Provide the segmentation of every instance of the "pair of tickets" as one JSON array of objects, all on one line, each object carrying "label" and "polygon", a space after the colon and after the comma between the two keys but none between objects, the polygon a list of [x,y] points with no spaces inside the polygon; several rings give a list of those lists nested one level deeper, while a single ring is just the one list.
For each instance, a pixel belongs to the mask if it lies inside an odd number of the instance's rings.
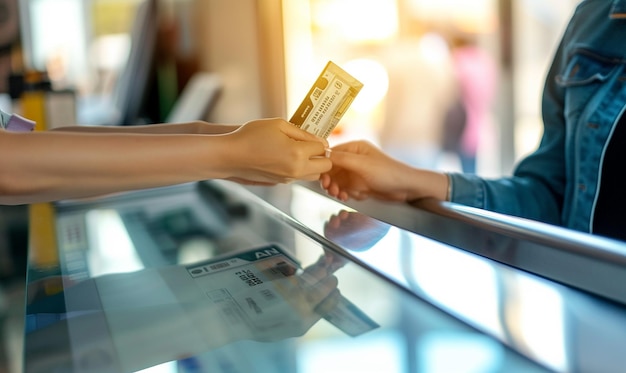
[{"label": "pair of tickets", "polygon": [[304,130],[322,138],[326,138],[330,135],[357,95],[363,86],[361,82],[355,78],[331,61],[329,61],[290,120],[291,123]]}]

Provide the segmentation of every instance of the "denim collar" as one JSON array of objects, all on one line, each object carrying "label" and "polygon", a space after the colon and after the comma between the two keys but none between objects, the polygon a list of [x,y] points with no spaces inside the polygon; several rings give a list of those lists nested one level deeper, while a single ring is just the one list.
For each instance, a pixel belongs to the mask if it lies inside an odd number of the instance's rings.
[{"label": "denim collar", "polygon": [[613,0],[613,4],[611,9],[610,18],[615,19],[626,19],[626,0]]}]

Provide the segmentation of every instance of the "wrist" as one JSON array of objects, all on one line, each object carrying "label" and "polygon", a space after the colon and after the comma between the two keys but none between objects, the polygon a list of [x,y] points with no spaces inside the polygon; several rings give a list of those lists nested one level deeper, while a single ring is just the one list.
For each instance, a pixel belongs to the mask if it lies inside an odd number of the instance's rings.
[{"label": "wrist", "polygon": [[202,179],[226,179],[233,176],[234,170],[238,161],[234,157],[236,153],[229,150],[234,147],[231,136],[197,136],[201,141],[198,153],[194,158],[202,174]]},{"label": "wrist", "polygon": [[406,202],[410,204],[425,198],[432,198],[443,201],[448,201],[450,197],[451,187],[449,180],[449,176],[445,173],[421,169],[417,169],[411,174],[410,183],[408,186],[408,190]]}]

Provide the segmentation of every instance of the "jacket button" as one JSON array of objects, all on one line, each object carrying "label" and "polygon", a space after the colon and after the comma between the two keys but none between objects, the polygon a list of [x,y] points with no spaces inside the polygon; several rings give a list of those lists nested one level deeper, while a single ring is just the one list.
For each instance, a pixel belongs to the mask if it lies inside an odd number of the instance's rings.
[{"label": "jacket button", "polygon": [[587,189],[585,184],[580,184],[579,183],[578,188],[581,192],[585,192],[586,190]]}]

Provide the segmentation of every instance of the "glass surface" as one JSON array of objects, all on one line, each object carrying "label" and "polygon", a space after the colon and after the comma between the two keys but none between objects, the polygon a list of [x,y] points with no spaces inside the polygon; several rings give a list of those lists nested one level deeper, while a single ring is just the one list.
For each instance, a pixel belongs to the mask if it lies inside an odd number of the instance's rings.
[{"label": "glass surface", "polygon": [[25,345],[25,372],[118,372],[122,371],[205,372],[458,372],[606,371],[626,363],[618,350],[626,339],[626,324],[621,307],[466,252],[380,222],[297,185],[255,189],[263,200],[237,185],[224,182],[208,182],[120,195],[98,200],[62,203],[55,208],[56,239],[30,248]]},{"label": "glass surface", "polygon": [[[621,347],[626,341],[626,309],[623,302],[615,302],[577,290],[515,268],[407,231],[379,221],[325,197],[307,188],[293,188],[299,197],[293,200],[306,201],[307,206],[324,206],[327,211],[336,211],[322,228],[305,212],[299,218],[318,233],[344,248],[348,256],[399,284],[421,298],[446,311],[554,371],[609,372],[621,371],[626,359],[621,352]],[[579,284],[583,285],[604,277],[603,270],[608,269],[599,261],[589,260],[586,267],[579,267]],[[598,256],[623,254],[623,248],[618,251],[613,242],[587,240],[591,244],[596,243],[601,250]],[[467,244],[479,242],[474,237],[487,233],[476,226],[468,225],[461,240],[455,241]],[[421,231],[429,235],[446,227],[428,227],[432,222],[424,219]],[[560,262],[551,262],[554,274],[562,271]],[[304,211],[302,206],[294,209],[294,215]],[[523,244],[516,243],[520,249],[529,248]],[[582,239],[574,234],[572,242]],[[623,300],[625,293],[614,297]],[[449,234],[459,234],[451,229]],[[562,255],[568,262],[572,259]],[[494,220],[494,225],[502,223]]]}]

